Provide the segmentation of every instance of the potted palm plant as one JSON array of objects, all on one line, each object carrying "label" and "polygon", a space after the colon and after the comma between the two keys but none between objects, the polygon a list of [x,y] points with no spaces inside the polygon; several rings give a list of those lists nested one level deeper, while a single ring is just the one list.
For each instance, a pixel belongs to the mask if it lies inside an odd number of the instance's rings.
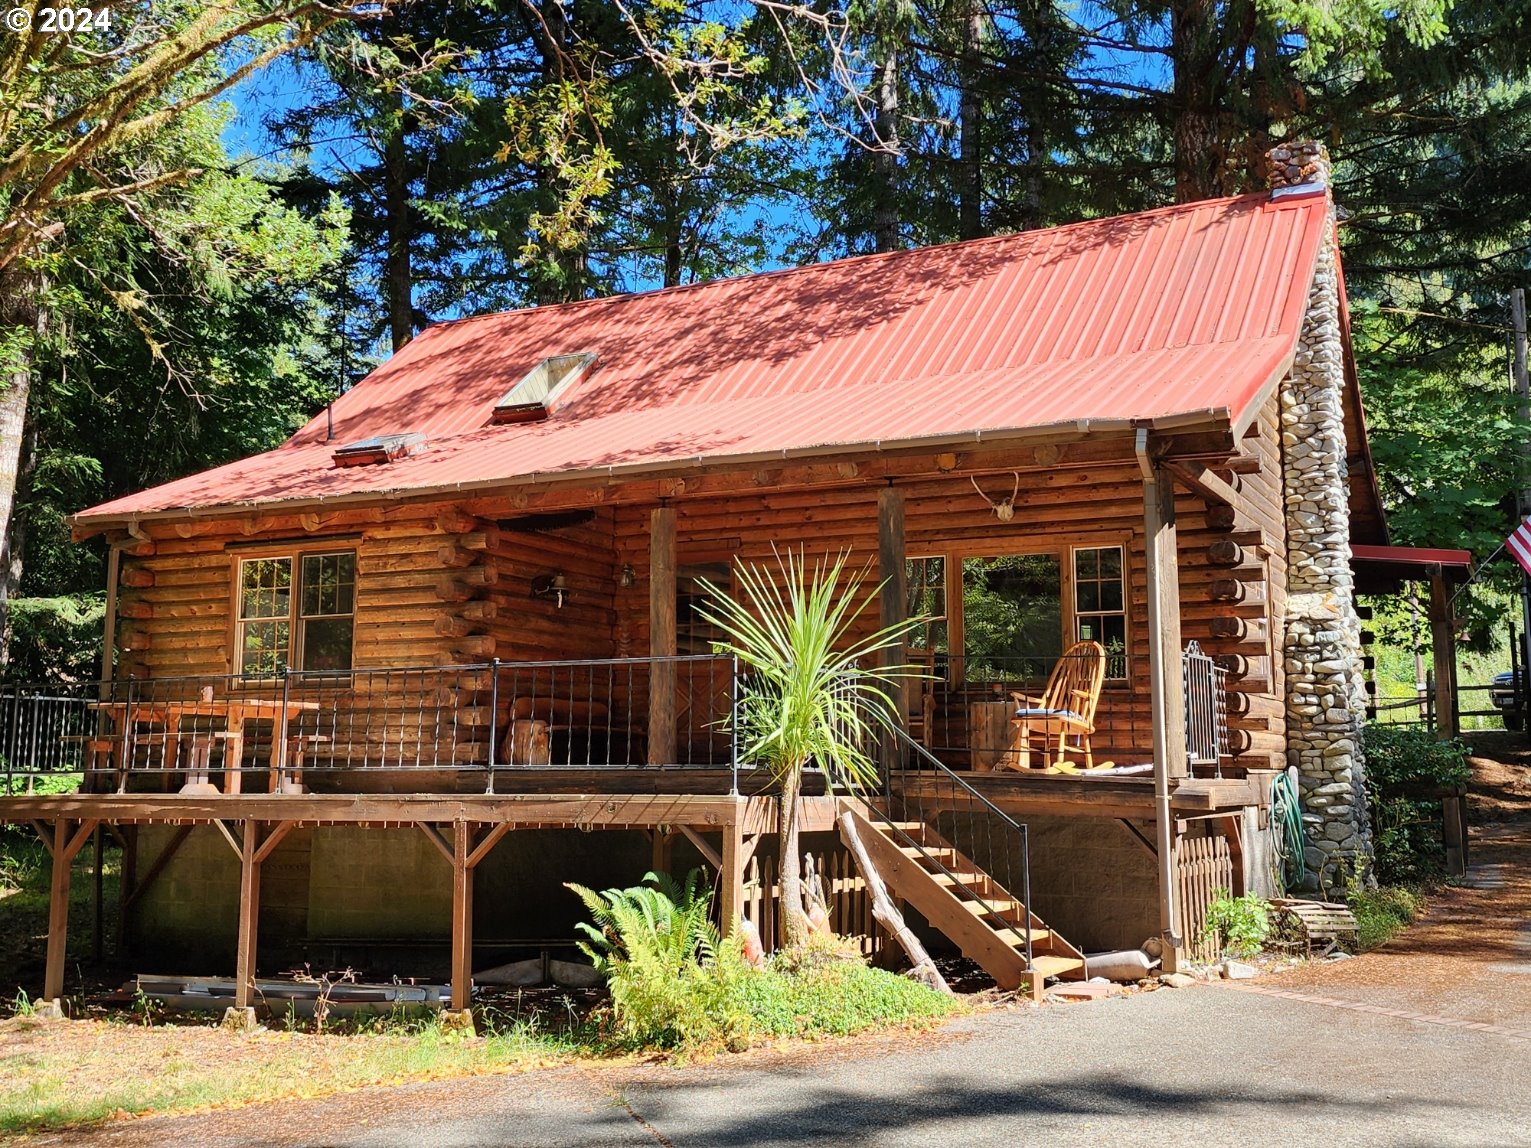
[{"label": "potted palm plant", "polygon": [[776,554],[775,567],[737,562],[737,596],[702,581],[706,600],[699,612],[727,638],[716,646],[719,653],[734,655],[748,674],[736,711],[741,760],[767,769],[779,788],[781,940],[788,949],[803,946],[810,931],[804,905],[799,839],[799,802],[804,771],[812,763],[823,769],[828,787],[863,793],[877,784],[879,771],[871,750],[879,731],[901,719],[888,689],[906,678],[923,676],[913,665],[878,666],[882,652],[901,645],[925,619],[909,618],[862,637],[859,621],[883,585],[868,588],[869,568],[847,572],[849,554],[809,562],[804,553]]}]

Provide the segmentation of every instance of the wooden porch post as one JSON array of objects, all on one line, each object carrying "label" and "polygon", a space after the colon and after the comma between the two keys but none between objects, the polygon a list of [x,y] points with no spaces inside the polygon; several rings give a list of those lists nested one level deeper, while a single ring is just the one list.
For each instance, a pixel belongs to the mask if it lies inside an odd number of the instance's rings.
[{"label": "wooden porch post", "polygon": [[[880,622],[883,627],[894,625],[905,619],[908,601],[904,501],[903,489],[888,485],[878,492],[879,579],[882,587],[879,593]],[[891,734],[884,733],[881,745],[881,765],[885,778],[896,765],[897,745]],[[901,721],[905,720],[907,709],[904,682],[896,682],[886,688]],[[887,666],[902,664],[905,660],[901,646],[882,651],[882,665]]]},{"label": "wooden porch post", "polygon": [[1173,484],[1160,465],[1149,461],[1146,430],[1138,430],[1137,452],[1143,479],[1151,718],[1153,748],[1160,913],[1164,971],[1175,971],[1183,944],[1175,892],[1175,829],[1170,806],[1170,783],[1187,775],[1184,722],[1184,687],[1182,667],[1176,519]]},{"label": "wooden porch post", "polygon": [[1442,569],[1438,563],[1427,566],[1429,585],[1429,615],[1433,656],[1434,702],[1438,735],[1443,738],[1456,737],[1460,733],[1456,685],[1454,613]]},{"label": "wooden porch post", "polygon": [[70,868],[74,858],[99,823],[98,819],[83,821],[71,835],[71,821],[61,817],[53,826],[51,843],[44,838],[52,857],[50,877],[49,928],[46,954],[43,999],[49,1002],[60,998],[63,992],[69,909]]},{"label": "wooden porch post", "polygon": [[53,829],[49,924],[43,997],[46,1002],[62,997],[67,939],[71,860],[67,853],[69,837],[69,822],[62,818],[55,822]]},{"label": "wooden porch post", "polygon": [[720,930],[725,937],[738,926],[744,896],[742,855],[743,837],[741,824],[736,820],[722,827],[721,871],[719,878],[720,895],[719,900],[719,920]]},{"label": "wooden porch post", "polygon": [[[672,658],[676,652],[677,561],[676,556],[676,513],[673,507],[661,506],[651,512],[650,539],[650,657],[655,658]],[[675,708],[676,704],[676,670],[674,662],[656,662],[650,668],[648,759],[650,765],[675,764],[676,752]]]},{"label": "wooden porch post", "polygon": [[471,1003],[473,923],[473,869],[469,862],[473,841],[471,828],[467,822],[459,820],[453,823],[452,971],[451,980],[452,1009],[456,1011],[467,1009]]},{"label": "wooden porch post", "polygon": [[251,1008],[256,974],[256,959],[260,890],[260,862],[256,856],[259,839],[259,823],[253,820],[245,820],[243,827],[240,857],[241,868],[236,966],[235,1009]]}]

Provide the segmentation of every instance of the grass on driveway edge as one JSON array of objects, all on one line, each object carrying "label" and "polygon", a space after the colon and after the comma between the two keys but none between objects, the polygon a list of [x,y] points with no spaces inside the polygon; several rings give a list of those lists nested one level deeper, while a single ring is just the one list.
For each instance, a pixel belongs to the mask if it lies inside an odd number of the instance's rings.
[{"label": "grass on driveway edge", "polygon": [[431,1027],[419,1032],[336,1036],[259,1030],[245,1034],[210,1026],[139,1026],[117,1021],[49,1021],[20,1016],[0,1022],[0,1135],[87,1125],[119,1116],[177,1112],[282,1099],[302,1099],[371,1086],[553,1066],[575,1059],[575,1048],[559,1039],[521,1031],[470,1038]]}]

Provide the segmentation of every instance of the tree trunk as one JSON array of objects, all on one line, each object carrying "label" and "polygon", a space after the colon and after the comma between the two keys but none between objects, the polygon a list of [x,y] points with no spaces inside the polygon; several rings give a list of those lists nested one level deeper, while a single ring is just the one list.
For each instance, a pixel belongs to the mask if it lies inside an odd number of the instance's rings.
[{"label": "tree trunk", "polygon": [[959,238],[966,240],[983,235],[981,203],[982,198],[981,135],[982,103],[979,90],[982,65],[983,6],[978,0],[969,0],[963,16],[962,61],[962,83],[959,99]]},{"label": "tree trunk", "polygon": [[1175,192],[1178,203],[1211,198],[1219,193],[1225,156],[1218,132],[1216,26],[1216,14],[1212,0],[1175,0],[1171,8],[1171,58],[1173,67]]},{"label": "tree trunk", "polygon": [[10,630],[9,600],[13,597],[21,574],[17,498],[23,459],[33,360],[33,346],[43,323],[39,303],[42,285],[37,273],[11,271],[0,273],[0,339],[14,347],[13,356],[3,363],[0,379],[0,667],[8,662]]},{"label": "tree trunk", "polygon": [[899,91],[899,51],[891,42],[886,45],[886,55],[878,70],[877,90],[876,145],[872,159],[875,175],[876,197],[874,212],[874,240],[876,252],[884,252],[899,249],[898,160],[901,149],[898,131]]},{"label": "tree trunk", "polygon": [[410,215],[410,184],[406,132],[403,110],[400,105],[397,120],[386,142],[384,159],[385,207],[387,224],[386,279],[392,348],[396,353],[413,338],[412,278],[411,257],[412,231]]},{"label": "tree trunk", "polygon": [[780,901],[779,916],[782,946],[788,949],[801,948],[808,940],[809,926],[804,908],[799,837],[799,799],[802,771],[800,766],[789,769],[783,777],[780,799]]}]

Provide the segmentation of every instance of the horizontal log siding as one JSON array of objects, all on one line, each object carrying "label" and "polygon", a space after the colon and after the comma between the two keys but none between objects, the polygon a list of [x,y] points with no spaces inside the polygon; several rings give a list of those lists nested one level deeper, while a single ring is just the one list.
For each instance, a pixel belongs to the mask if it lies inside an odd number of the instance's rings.
[{"label": "horizontal log siding", "polygon": [[[1128,560],[1130,684],[1109,687],[1102,699],[1094,744],[1097,759],[1144,760],[1151,744],[1147,687],[1146,605],[1143,600],[1142,487],[1136,465],[1123,463],[1085,468],[1023,471],[1014,520],[1002,524],[974,489],[966,473],[903,483],[909,555],[955,551],[976,556],[1058,549],[1071,545],[1126,544]],[[680,565],[743,559],[774,564],[772,544],[784,551],[804,547],[810,558],[849,551],[853,567],[875,561],[877,542],[877,489],[856,487],[824,491],[770,491],[724,499],[685,500],[677,503]],[[639,583],[616,598],[622,644],[639,653],[647,649],[647,537],[647,511],[619,508],[616,525],[617,558],[640,571]],[[1008,496],[1013,480],[1009,472],[979,480],[991,496]],[[868,609],[861,617],[862,632],[876,630],[878,611]],[[961,715],[951,714],[948,723],[963,724]]]},{"label": "horizontal log siding", "polygon": [[[489,530],[490,539],[466,569],[445,568],[437,551],[469,537],[442,529],[443,516],[466,517],[452,504],[335,513],[318,524],[295,517],[262,520],[254,534],[238,519],[157,533],[152,556],[125,559],[124,569],[152,573],[153,586],[123,589],[123,601],[146,604],[153,616],[121,620],[120,628],[145,647],[124,655],[124,666],[152,676],[229,673],[232,595],[230,545],[292,539],[294,548],[322,546],[326,535],[358,535],[357,667],[441,665],[474,650],[506,661],[641,656],[648,654],[648,503],[612,501],[591,522],[550,532],[494,531],[494,522],[457,523],[456,531]],[[968,455],[961,472],[904,482],[909,553],[989,554],[1061,549],[1069,545],[1126,543],[1131,682],[1107,688],[1101,706],[1096,759],[1145,760],[1149,745],[1141,474],[1130,460],[1023,470],[1012,522],[1002,524],[972,486],[965,468],[983,465],[980,455]],[[1284,749],[1280,659],[1269,658],[1284,604],[1285,544],[1280,503],[1277,422],[1272,406],[1244,445],[1261,470],[1240,476],[1242,511],[1231,531],[1213,528],[1200,495],[1178,495],[1183,635],[1214,654],[1243,654],[1248,668],[1230,687],[1251,693],[1240,731],[1250,742],[1243,764],[1257,764]],[[877,493],[871,484],[793,491],[764,486],[728,495],[676,498],[680,565],[772,559],[772,548],[806,547],[811,557],[849,551],[854,565],[876,560]],[[493,575],[466,588],[466,601],[443,601],[440,583],[489,566]],[[531,595],[533,578],[562,573],[567,584],[564,605]],[[1208,545],[1227,539],[1243,547],[1243,562],[1231,569],[1209,560]],[[1214,618],[1243,617],[1252,629],[1243,640],[1211,637]],[[1245,582],[1244,602],[1212,602],[1211,582],[1230,577]],[[1013,478],[1008,470],[978,480],[991,497],[1008,496]],[[631,588],[618,585],[624,565],[635,571]],[[461,703],[481,707],[485,699],[467,690]],[[875,629],[877,611],[868,610],[862,625]]]},{"label": "horizontal log siding", "polygon": [[[498,582],[486,588],[483,598],[495,605],[496,618],[487,628],[496,636],[496,655],[503,660],[557,660],[613,657],[618,569],[613,548],[614,514],[602,510],[592,522],[549,532],[500,531],[498,544],[486,553],[498,568]],[[532,581],[539,576],[563,574],[567,588],[561,609],[554,600],[532,596]]]}]

